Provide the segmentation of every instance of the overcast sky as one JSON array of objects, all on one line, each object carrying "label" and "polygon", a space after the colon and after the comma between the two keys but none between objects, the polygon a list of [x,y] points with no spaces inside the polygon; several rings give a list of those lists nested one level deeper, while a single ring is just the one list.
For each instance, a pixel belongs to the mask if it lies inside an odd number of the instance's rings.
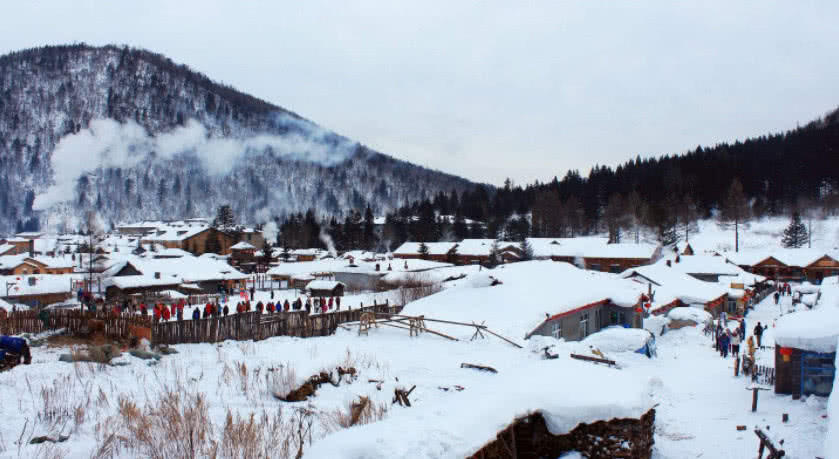
[{"label": "overcast sky", "polygon": [[296,112],[324,126],[393,156],[476,180],[499,184],[508,176],[520,184],[564,175],[568,169],[580,169],[585,175],[594,163],[615,165],[632,157],[679,153],[695,147],[788,129],[820,116],[839,105],[839,1],[680,2],[436,1],[407,2],[277,1],[219,2],[200,0],[118,2],[63,0],[5,3],[0,21],[0,53],[41,45],[75,42],[127,44],[159,52],[225,83]]}]

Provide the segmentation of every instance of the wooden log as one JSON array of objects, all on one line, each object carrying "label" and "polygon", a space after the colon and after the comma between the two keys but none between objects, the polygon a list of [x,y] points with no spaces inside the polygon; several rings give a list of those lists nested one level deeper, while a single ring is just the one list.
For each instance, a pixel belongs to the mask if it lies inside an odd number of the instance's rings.
[{"label": "wooden log", "polygon": [[607,364],[611,366],[616,366],[616,362],[612,360],[606,359],[587,356],[571,353],[570,357],[575,359],[594,362],[597,363],[603,363]]},{"label": "wooden log", "polygon": [[491,367],[487,366],[468,363],[461,363],[461,368],[468,368],[493,373],[497,373],[499,372],[495,369]]}]

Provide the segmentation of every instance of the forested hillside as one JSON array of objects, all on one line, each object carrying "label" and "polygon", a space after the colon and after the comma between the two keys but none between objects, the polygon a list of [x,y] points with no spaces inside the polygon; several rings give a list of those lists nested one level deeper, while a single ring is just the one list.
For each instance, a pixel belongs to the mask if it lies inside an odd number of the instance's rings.
[{"label": "forested hillside", "polygon": [[0,57],[0,177],[0,233],[49,226],[55,229],[73,230],[86,209],[97,209],[105,223],[142,218],[177,218],[212,215],[219,204],[230,203],[241,221],[255,223],[313,207],[324,213],[340,215],[348,209],[364,209],[369,204],[378,214],[441,191],[466,190],[473,185],[464,179],[396,160],[320,127],[287,110],[219,84],[160,55],[143,50],[112,46],[92,47],[82,44],[25,50]]},{"label": "forested hillside", "polygon": [[[497,190],[480,187],[465,193],[440,193],[429,199],[421,199],[389,215],[383,237],[396,244],[407,239],[425,241],[471,237],[498,237],[517,241],[527,236],[567,237],[605,232],[614,240],[633,240],[639,237],[655,238],[666,244],[689,237],[697,219],[715,217],[723,224],[768,215],[790,214],[797,211],[817,215],[835,215],[839,209],[839,111],[834,111],[820,119],[785,133],[768,135],[736,143],[697,148],[684,154],[642,159],[638,157],[616,167],[594,166],[586,177],[573,169],[549,182],[517,187],[510,181]],[[466,224],[467,219],[482,221],[487,225]],[[450,215],[446,220],[438,215]]]}]

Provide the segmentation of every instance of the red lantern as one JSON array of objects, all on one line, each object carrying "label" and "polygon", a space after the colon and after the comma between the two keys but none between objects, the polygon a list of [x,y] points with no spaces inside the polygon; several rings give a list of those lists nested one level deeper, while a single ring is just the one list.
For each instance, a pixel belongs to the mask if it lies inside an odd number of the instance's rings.
[{"label": "red lantern", "polygon": [[642,308],[640,307],[636,307],[635,310],[635,312],[641,313],[642,312]]},{"label": "red lantern", "polygon": [[781,355],[784,362],[789,362],[792,352],[792,348],[784,347],[780,347],[779,350],[779,354]]},{"label": "red lantern", "polygon": [[649,309],[651,307],[651,303],[648,302],[644,304],[645,308]]}]

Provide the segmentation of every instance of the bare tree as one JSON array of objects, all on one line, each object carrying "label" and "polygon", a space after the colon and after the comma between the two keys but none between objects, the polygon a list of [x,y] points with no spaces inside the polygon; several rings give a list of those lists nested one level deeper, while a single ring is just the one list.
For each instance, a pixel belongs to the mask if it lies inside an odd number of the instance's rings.
[{"label": "bare tree", "polygon": [[610,196],[603,212],[603,217],[608,230],[609,239],[609,243],[620,243],[623,228],[628,227],[628,218],[624,203],[624,199],[619,194],[615,193]]},{"label": "bare tree", "polygon": [[735,178],[730,186],[726,197],[722,204],[718,217],[718,223],[722,226],[728,228],[733,228],[735,233],[735,252],[739,252],[739,235],[740,227],[743,223],[747,222],[750,216],[750,209],[741,184],[739,180]]},{"label": "bare tree", "polygon": [[625,201],[626,208],[629,214],[630,222],[635,235],[635,242],[636,244],[640,242],[640,232],[648,211],[647,205],[636,190],[633,190],[627,197]]}]

